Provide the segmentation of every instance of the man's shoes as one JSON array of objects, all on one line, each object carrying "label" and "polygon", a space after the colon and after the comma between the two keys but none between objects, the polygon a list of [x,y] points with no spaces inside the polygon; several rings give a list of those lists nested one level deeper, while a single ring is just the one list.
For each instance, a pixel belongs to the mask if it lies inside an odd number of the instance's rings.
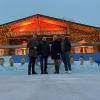
[{"label": "man's shoes", "polygon": [[31,73],[34,74],[38,74],[35,72]]},{"label": "man's shoes", "polygon": [[68,73],[69,74],[71,74],[73,72],[69,70]]},{"label": "man's shoes", "polygon": [[48,74],[47,70],[45,73],[44,71],[44,74]]},{"label": "man's shoes", "polygon": [[41,74],[43,74],[43,71],[41,71]]},{"label": "man's shoes", "polygon": [[65,71],[65,73],[68,73],[68,71]]},{"label": "man's shoes", "polygon": [[54,72],[54,74],[59,74],[59,72]]},{"label": "man's shoes", "polygon": [[73,72],[69,70],[67,71],[64,72],[70,74]]}]

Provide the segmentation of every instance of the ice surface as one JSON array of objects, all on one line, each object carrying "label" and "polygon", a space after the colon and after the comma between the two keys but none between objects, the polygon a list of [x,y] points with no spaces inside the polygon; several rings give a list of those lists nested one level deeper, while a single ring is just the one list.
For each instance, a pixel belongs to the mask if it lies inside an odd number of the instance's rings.
[{"label": "ice surface", "polygon": [[41,74],[35,75],[29,75],[31,76],[25,75],[13,75],[15,76],[9,75],[11,76],[1,75],[0,78],[0,100],[100,100],[100,74],[95,73],[89,74],[74,73],[70,74],[61,74],[53,75],[55,74],[43,75],[39,75]]},{"label": "ice surface", "polygon": [[40,72],[40,66],[38,62],[36,65],[36,72],[40,73],[37,75],[32,75],[28,76],[27,73],[27,64],[24,66],[20,66],[20,64],[16,64],[17,70],[2,70],[1,68],[0,75],[0,100],[100,100],[100,72],[98,72],[94,69],[93,73],[86,70],[84,71],[79,70],[76,66],[76,68],[72,68],[72,74],[70,74],[64,73],[64,66],[65,65],[61,64],[60,69],[60,74],[53,74],[54,70],[54,65],[48,65],[48,70],[49,74],[47,75],[41,75]]}]

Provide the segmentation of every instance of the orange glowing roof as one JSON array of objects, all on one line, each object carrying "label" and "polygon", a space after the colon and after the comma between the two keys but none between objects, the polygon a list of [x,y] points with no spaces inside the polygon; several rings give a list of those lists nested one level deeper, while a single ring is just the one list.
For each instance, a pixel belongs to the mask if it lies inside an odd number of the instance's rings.
[{"label": "orange glowing roof", "polygon": [[[27,35],[28,32],[28,35],[32,33],[33,32],[40,33],[54,31],[62,31],[66,30],[68,26],[66,25],[64,21],[59,21],[61,20],[54,19],[41,15],[37,14],[37,15],[32,16],[22,19],[8,23],[1,25],[4,27],[0,30],[2,30],[2,32],[6,32],[4,31],[11,33],[9,32],[13,32],[14,33],[9,36],[14,35],[12,36],[16,35],[18,36],[21,35]],[[20,33],[22,34],[19,34]]]},{"label": "orange glowing roof", "polygon": [[95,36],[95,32],[98,37],[100,33],[100,28],[98,27],[91,26],[78,23],[64,20],[62,19],[46,16],[44,15],[37,14],[32,16],[31,16],[18,20],[14,21],[4,24],[0,25],[0,36],[6,35],[4,36],[9,37],[23,36],[32,35],[33,33],[40,34],[45,34],[49,35],[58,34],[65,34],[70,30],[69,34],[71,34],[71,38],[76,38],[76,34],[78,39],[79,38],[83,37],[86,38],[87,34],[90,38],[91,36],[93,37]]}]

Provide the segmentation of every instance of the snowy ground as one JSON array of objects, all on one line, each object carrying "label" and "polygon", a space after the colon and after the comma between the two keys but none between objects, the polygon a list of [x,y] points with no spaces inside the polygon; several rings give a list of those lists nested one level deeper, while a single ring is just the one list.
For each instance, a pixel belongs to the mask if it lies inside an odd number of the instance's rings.
[{"label": "snowy ground", "polygon": [[98,73],[91,73],[93,74],[87,73],[89,74],[81,73],[74,73],[70,74],[62,74],[56,75],[52,74],[46,75],[39,75],[41,74],[28,76],[26,75],[13,75],[8,76],[4,75],[0,75],[0,100],[100,100],[100,74]]}]

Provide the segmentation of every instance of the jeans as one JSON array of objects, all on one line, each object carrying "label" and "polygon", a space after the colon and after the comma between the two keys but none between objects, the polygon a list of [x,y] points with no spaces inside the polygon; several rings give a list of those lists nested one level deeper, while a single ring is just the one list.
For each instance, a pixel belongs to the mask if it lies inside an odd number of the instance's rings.
[{"label": "jeans", "polygon": [[69,71],[67,70],[71,71],[70,56],[70,52],[65,52],[67,53],[62,52],[61,55],[63,63],[64,63],[65,71]]}]

